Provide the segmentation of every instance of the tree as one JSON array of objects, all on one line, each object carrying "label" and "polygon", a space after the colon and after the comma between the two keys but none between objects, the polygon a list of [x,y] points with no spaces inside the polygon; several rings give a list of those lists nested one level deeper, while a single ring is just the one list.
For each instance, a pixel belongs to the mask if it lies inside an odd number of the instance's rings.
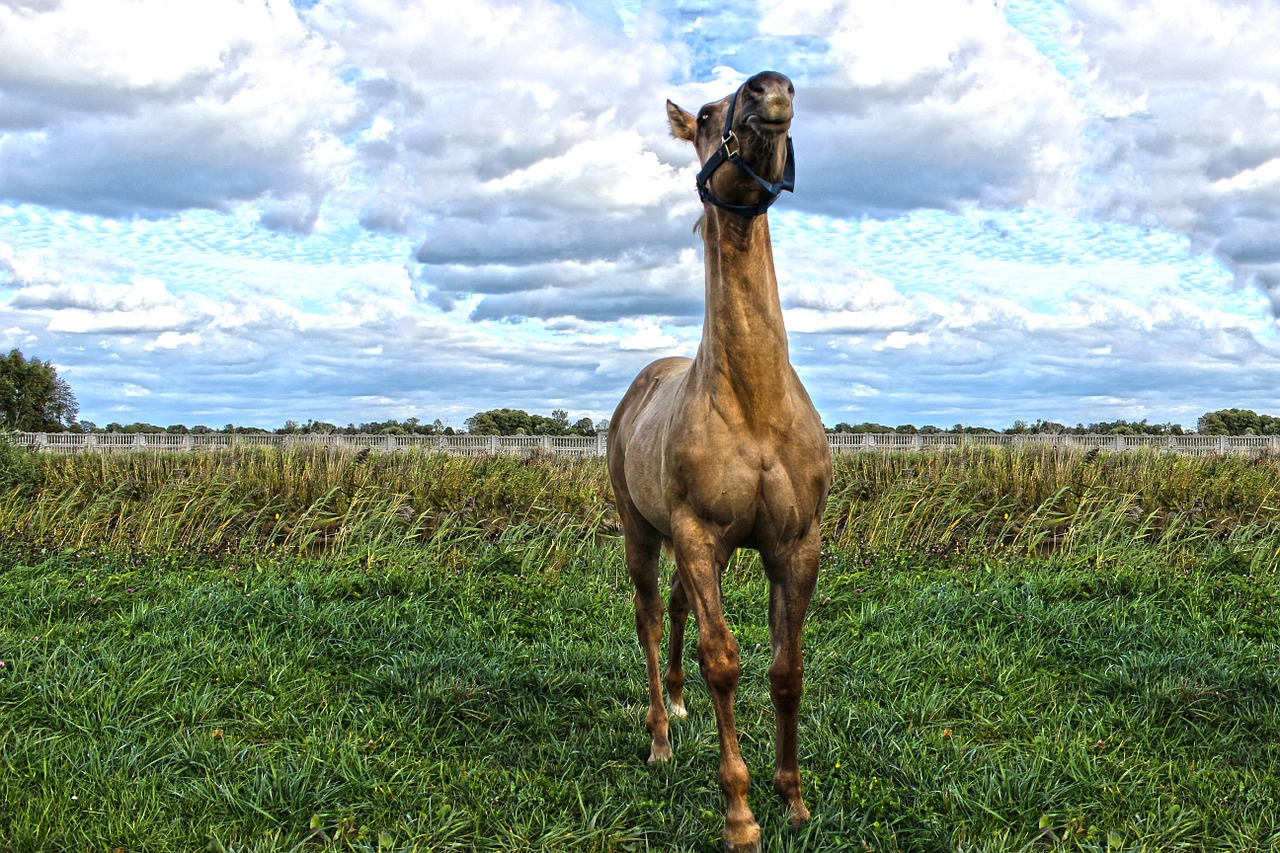
[{"label": "tree", "polygon": [[129,434],[138,434],[140,433],[153,434],[165,432],[165,430],[157,425],[145,422],[134,422],[127,425],[121,426],[111,431]]},{"label": "tree", "polygon": [[502,435],[564,435],[570,432],[570,422],[567,410],[555,410],[551,417],[538,414],[531,414],[523,410],[504,408],[480,412],[466,420],[468,431],[473,434]]},{"label": "tree", "polygon": [[301,428],[301,432],[309,434],[332,434],[337,432],[337,426],[331,423],[309,419]]},{"label": "tree", "polygon": [[78,404],[68,384],[60,377],[51,363],[34,358],[28,360],[18,349],[12,349],[7,356],[0,358],[0,428],[32,432],[63,431],[73,424],[78,410]]},{"label": "tree", "polygon": [[1260,415],[1252,410],[1233,408],[1207,413],[1199,418],[1197,428],[1200,433],[1211,435],[1272,435],[1280,433],[1280,418],[1264,414]]},{"label": "tree", "polygon": [[552,417],[554,434],[564,434],[568,432],[570,427],[568,412],[562,409],[553,410]]},{"label": "tree", "polygon": [[468,431],[473,434],[492,435],[523,435],[532,434],[532,417],[523,410],[504,408],[480,412],[467,420]]},{"label": "tree", "polygon": [[876,433],[890,433],[894,432],[893,428],[883,424],[868,422],[864,422],[856,425],[852,425],[846,422],[839,422],[831,431],[837,433],[853,434]]}]

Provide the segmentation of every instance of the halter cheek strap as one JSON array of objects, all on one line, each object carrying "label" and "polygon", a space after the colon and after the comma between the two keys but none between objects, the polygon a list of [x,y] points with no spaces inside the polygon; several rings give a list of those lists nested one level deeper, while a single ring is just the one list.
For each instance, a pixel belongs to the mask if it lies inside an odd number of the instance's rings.
[{"label": "halter cheek strap", "polygon": [[[740,144],[732,128],[733,116],[740,88],[731,99],[724,124],[721,144],[703,166],[696,178],[696,185],[701,199],[729,212],[748,217],[752,217],[765,213],[783,191],[793,191],[795,179],[794,152],[789,133],[786,142],[787,148],[783,179],[777,182],[769,182],[760,177],[740,156]],[[726,162],[731,163],[757,183],[765,192],[765,199],[754,205],[733,205],[722,200],[712,192],[709,181],[714,171]]]}]

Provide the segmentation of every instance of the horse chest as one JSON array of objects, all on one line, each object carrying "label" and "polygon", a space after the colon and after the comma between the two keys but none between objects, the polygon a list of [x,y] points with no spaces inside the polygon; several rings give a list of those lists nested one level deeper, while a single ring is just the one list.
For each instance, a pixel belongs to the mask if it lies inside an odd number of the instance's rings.
[{"label": "horse chest", "polygon": [[673,504],[698,508],[697,514],[709,525],[734,531],[748,539],[758,535],[791,537],[802,534],[813,514],[820,497],[813,485],[778,453],[753,448],[718,453],[713,463],[708,465],[705,454],[697,453],[675,457],[669,472],[671,476],[666,493]]}]

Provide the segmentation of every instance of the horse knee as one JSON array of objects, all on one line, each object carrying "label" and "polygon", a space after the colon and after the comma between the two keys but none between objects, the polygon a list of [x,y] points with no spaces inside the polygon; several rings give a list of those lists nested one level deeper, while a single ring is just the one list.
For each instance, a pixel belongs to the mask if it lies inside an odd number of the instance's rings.
[{"label": "horse knee", "polygon": [[730,634],[727,641],[718,642],[700,641],[698,645],[699,662],[703,678],[710,690],[719,693],[736,691],[739,680],[739,657],[737,645]]},{"label": "horse knee", "polygon": [[803,664],[798,662],[784,662],[774,662],[769,671],[771,687],[771,697],[776,709],[786,711],[794,711],[798,708],[803,690]]}]

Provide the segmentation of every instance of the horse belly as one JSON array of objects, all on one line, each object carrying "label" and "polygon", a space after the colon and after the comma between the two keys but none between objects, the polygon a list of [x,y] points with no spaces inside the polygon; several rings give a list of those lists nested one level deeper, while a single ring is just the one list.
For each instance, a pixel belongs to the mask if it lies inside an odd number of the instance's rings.
[{"label": "horse belly", "polygon": [[624,468],[626,481],[631,501],[641,516],[665,537],[670,538],[672,534],[669,508],[663,484],[661,430],[655,429],[651,432],[643,432],[633,436],[628,445]]},{"label": "horse belly", "polygon": [[610,472],[617,492],[625,498],[646,522],[665,537],[671,538],[670,511],[664,486],[666,481],[664,452],[677,397],[690,363],[688,358],[668,358],[652,363],[637,377],[615,413],[614,421],[617,446],[610,444]]}]

